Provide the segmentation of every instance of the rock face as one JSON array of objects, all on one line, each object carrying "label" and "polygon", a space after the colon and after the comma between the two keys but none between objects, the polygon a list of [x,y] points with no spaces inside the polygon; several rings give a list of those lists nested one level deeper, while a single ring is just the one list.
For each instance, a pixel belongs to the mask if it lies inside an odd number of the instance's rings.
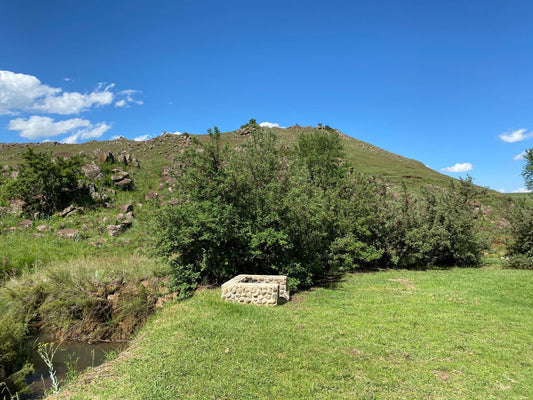
[{"label": "rock face", "polygon": [[93,180],[102,179],[104,176],[103,170],[96,164],[93,162],[94,163],[87,164],[83,166],[82,167],[82,171],[86,177]]}]

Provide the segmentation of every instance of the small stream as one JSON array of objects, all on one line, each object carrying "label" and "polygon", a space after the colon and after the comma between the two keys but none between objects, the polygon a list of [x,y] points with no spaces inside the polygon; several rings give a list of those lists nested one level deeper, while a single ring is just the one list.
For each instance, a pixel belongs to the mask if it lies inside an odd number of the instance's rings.
[{"label": "small stream", "polygon": [[[54,357],[53,363],[56,374],[60,384],[64,383],[69,374],[80,372],[92,367],[98,366],[107,360],[113,353],[117,353],[124,349],[128,344],[124,342],[97,342],[91,343],[72,341],[62,341]],[[25,396],[20,399],[37,399],[42,397],[45,391],[50,389],[51,383],[48,368],[36,351],[38,343],[43,342],[56,344],[53,339],[48,336],[43,334],[39,334],[28,340],[28,345],[32,350],[32,361],[35,370],[33,374],[27,376],[26,381],[33,391],[33,394]]]}]

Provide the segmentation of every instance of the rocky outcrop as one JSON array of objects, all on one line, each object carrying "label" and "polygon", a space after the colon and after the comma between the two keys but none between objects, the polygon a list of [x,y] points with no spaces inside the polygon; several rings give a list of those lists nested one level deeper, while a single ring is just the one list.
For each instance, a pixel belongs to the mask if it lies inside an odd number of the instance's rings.
[{"label": "rocky outcrop", "polygon": [[101,153],[100,153],[98,157],[99,162],[103,163],[105,162],[112,163],[114,162],[114,158],[113,154],[109,151],[105,151]]},{"label": "rocky outcrop", "polygon": [[92,163],[82,166],[82,171],[86,177],[92,180],[98,180],[103,178],[104,176],[103,170],[96,163],[92,162]]},{"label": "rocky outcrop", "polygon": [[123,190],[127,190],[131,189],[133,185],[133,181],[129,178],[129,173],[119,168],[113,169],[113,175],[111,176],[111,180],[112,180],[115,186]]}]

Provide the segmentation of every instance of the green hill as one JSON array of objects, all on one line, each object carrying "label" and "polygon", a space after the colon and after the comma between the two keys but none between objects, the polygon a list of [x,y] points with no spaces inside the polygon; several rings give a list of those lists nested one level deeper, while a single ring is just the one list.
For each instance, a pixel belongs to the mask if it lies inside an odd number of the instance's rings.
[{"label": "green hill", "polygon": [[[158,186],[157,177],[161,166],[167,165],[172,158],[186,143],[185,136],[166,133],[147,141],[135,141],[122,138],[110,141],[92,141],[80,144],[61,144],[56,142],[13,144],[0,144],[0,165],[14,166],[22,161],[21,154],[28,148],[32,148],[37,151],[52,152],[56,156],[65,156],[79,154],[94,158],[102,151],[110,151],[115,154],[123,152],[129,152],[135,155],[141,163],[141,175],[145,175],[146,184],[154,189]],[[421,162],[403,157],[341,133],[341,137],[344,143],[346,151],[345,162],[356,171],[379,176],[394,184],[404,183],[409,187],[416,189],[428,184],[445,187],[455,179],[442,174],[427,167]],[[322,127],[303,127],[296,125],[288,128],[261,128],[274,131],[283,143],[290,147],[295,143],[299,135]],[[223,141],[237,145],[246,139],[246,129],[240,129],[235,131],[223,133]],[[203,140],[208,135],[191,135]],[[491,191],[492,196],[501,197],[497,192]]]}]

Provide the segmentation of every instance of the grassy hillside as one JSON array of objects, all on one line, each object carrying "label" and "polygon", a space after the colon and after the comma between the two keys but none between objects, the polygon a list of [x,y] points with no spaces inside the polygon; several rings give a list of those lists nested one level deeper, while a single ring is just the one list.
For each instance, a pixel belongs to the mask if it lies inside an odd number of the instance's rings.
[{"label": "grassy hillside", "polygon": [[[125,139],[119,139],[111,141],[93,141],[80,144],[60,144],[55,142],[35,144],[0,144],[0,165],[15,165],[22,161],[21,155],[24,150],[30,147],[38,151],[51,152],[56,155],[72,155],[82,153],[93,157],[101,151],[110,151],[117,154],[123,151],[128,151],[135,155],[142,164],[142,170],[146,171],[149,177],[154,177],[154,173],[158,173],[158,167],[168,164],[174,154],[182,147],[185,142],[181,136],[169,134],[165,134],[153,139],[141,142],[137,142]],[[381,176],[394,183],[405,182],[408,186],[417,187],[427,184],[446,186],[454,179],[428,168],[418,161],[402,157],[346,135],[341,135],[346,148],[346,162],[357,171]],[[279,137],[282,142],[289,146],[296,142],[298,135],[316,129],[312,127],[301,127],[297,125],[286,129],[280,128],[271,128]],[[247,137],[239,130],[223,134],[223,140],[236,145],[243,142]],[[208,135],[194,135],[202,140]]]},{"label": "grassy hillside", "polygon": [[419,399],[528,399],[533,397],[533,347],[530,339],[533,332],[531,316],[533,283],[529,271],[486,269],[454,269],[445,271],[392,271],[349,275],[339,284],[298,294],[287,304],[273,308],[224,303],[218,289],[202,291],[189,300],[167,306],[142,330],[130,348],[113,361],[84,375],[53,399],[173,399],[180,398],[203,399]]}]

